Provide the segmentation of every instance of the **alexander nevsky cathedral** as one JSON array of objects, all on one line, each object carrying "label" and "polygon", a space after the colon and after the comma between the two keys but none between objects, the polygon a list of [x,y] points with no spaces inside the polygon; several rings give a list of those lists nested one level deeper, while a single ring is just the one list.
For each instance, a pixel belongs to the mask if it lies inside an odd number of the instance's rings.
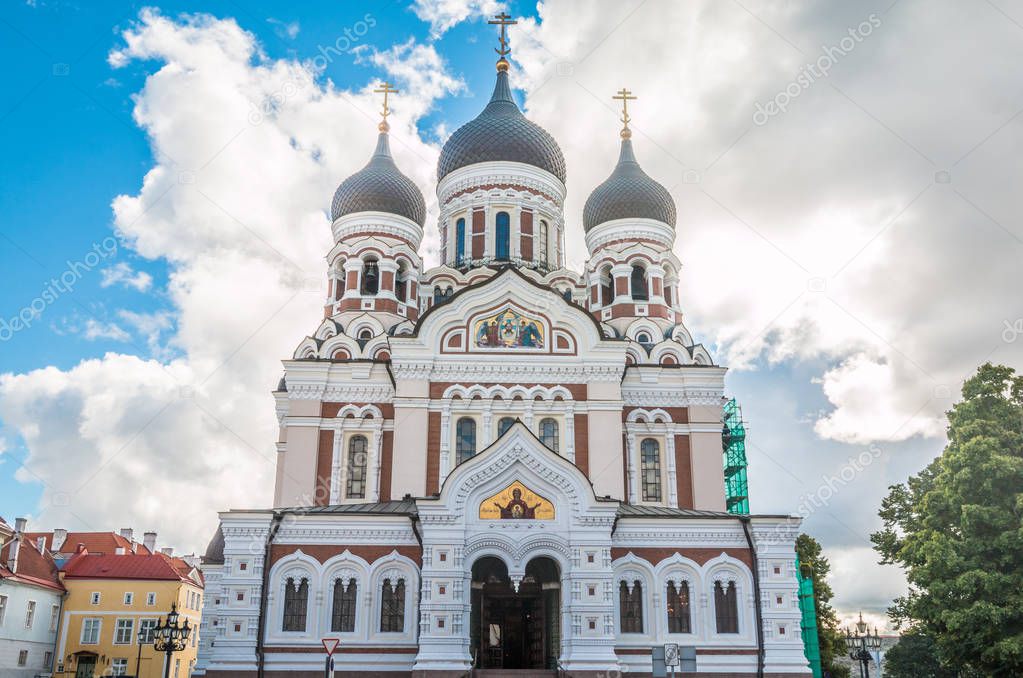
[{"label": "alexander nevsky cathedral", "polygon": [[640,166],[628,126],[628,91],[618,97],[625,108],[617,161],[608,131],[606,180],[591,190],[582,214],[588,258],[583,272],[565,269],[566,162],[555,138],[523,115],[512,95],[504,35],[490,103],[446,140],[436,167],[441,266],[426,270],[419,252],[427,216],[423,193],[396,165],[390,153],[386,108],[375,151],[364,168],[340,183],[330,207],[334,247],[327,253],[328,291],[322,320],[298,344],[273,395],[279,427],[275,492],[259,509],[225,511],[203,561],[207,584],[197,673],[213,678],[324,676],[324,637],[340,640],[330,672],[363,676],[460,678],[476,673],[595,677],[626,671],[643,676],[664,676],[664,645],[678,646],[678,672],[715,678],[810,675],[801,640],[794,544],[800,520],[790,516],[736,514],[727,510],[723,453],[724,369],[683,325],[674,199]]}]

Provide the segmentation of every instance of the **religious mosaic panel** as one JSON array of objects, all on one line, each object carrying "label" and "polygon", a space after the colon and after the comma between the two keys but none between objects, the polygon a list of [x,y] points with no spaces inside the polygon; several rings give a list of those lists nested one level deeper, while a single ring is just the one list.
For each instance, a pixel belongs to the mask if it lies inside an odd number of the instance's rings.
[{"label": "religious mosaic panel", "polygon": [[498,312],[477,320],[473,328],[473,341],[476,348],[493,349],[544,349],[546,338],[542,321],[529,317],[510,307],[507,307]]},{"label": "religious mosaic panel", "polygon": [[535,493],[520,482],[515,481],[500,492],[484,500],[481,504],[479,510],[479,518],[487,520],[524,519],[553,520],[555,516],[555,510],[553,504],[547,499]]}]

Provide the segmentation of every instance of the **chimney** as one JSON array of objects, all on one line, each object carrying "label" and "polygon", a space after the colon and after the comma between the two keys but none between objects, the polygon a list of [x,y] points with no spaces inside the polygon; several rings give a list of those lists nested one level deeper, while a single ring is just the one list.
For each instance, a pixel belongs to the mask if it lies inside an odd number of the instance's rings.
[{"label": "chimney", "polygon": [[173,551],[174,551],[173,547],[165,547],[160,550],[160,552],[164,555],[169,557],[173,557]]},{"label": "chimney", "polygon": [[41,536],[37,537],[36,544],[37,549],[40,554],[45,554],[45,537]]},{"label": "chimney", "polygon": [[17,518],[15,521],[15,532],[11,541],[8,555],[7,568],[13,573],[17,573],[17,569],[22,539],[27,527],[27,518]]},{"label": "chimney", "polygon": [[122,528],[120,531],[120,536],[129,542],[133,541],[133,528]]},{"label": "chimney", "polygon": [[143,545],[152,553],[156,553],[156,546],[157,532],[144,532]]},{"label": "chimney", "polygon": [[66,541],[68,533],[66,529],[57,528],[53,530],[51,545],[51,550],[54,552],[59,552]]}]

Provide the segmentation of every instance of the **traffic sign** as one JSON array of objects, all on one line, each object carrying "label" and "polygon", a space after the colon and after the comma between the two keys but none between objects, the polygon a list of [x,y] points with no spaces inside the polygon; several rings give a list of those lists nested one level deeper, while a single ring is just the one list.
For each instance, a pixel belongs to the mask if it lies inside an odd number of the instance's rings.
[{"label": "traffic sign", "polygon": [[336,638],[323,638],[322,641],[323,646],[328,656],[333,655],[339,645],[340,640]]}]

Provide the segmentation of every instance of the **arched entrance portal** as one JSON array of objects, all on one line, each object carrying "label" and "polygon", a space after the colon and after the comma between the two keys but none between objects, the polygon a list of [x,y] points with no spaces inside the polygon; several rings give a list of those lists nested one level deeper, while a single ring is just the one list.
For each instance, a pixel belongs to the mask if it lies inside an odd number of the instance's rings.
[{"label": "arched entrance portal", "polygon": [[525,669],[556,669],[560,651],[561,627],[560,573],[557,564],[549,558],[539,557],[529,561],[517,591],[510,580],[506,566],[498,557],[484,557],[474,563],[472,570],[472,602],[470,642],[475,666],[482,668]]}]

